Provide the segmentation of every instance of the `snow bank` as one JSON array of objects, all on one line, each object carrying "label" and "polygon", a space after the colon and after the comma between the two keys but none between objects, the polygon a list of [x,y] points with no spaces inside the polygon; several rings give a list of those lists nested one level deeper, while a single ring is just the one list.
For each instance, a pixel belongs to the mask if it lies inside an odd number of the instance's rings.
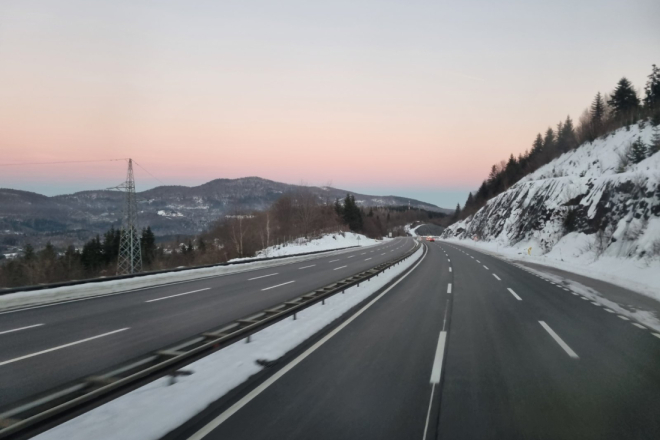
[{"label": "snow bank", "polygon": [[357,234],[352,232],[344,232],[335,234],[327,234],[313,240],[300,239],[281,245],[272,246],[258,252],[256,256],[251,258],[234,259],[230,261],[246,261],[254,258],[275,257],[304,253],[331,250],[356,246],[369,246],[382,243],[382,240],[377,240],[369,238],[361,234]]},{"label": "snow bank", "polygon": [[176,384],[169,385],[169,378],[162,378],[39,435],[35,438],[41,440],[85,440],[90,439],[155,440],[184,423],[212,403],[262,369],[256,360],[276,360],[344,314],[411,266],[420,258],[423,251],[421,247],[412,257],[368,282],[347,289],[345,294],[337,294],[326,300],[326,305],[317,304],[297,314],[297,320],[287,319],[252,335],[252,343],[238,342],[184,368],[194,374],[178,378]]},{"label": "snow bank", "polygon": [[410,224],[408,224],[404,226],[404,231],[408,233],[413,237],[417,237],[418,236],[415,231],[420,227],[423,225],[421,224],[413,228],[409,227],[412,225]]},{"label": "snow bank", "polygon": [[593,142],[584,144],[575,150],[566,153],[522,179],[506,191],[493,198],[475,214],[445,230],[442,238],[455,238],[477,242],[480,247],[497,248],[503,254],[538,258],[540,263],[591,276],[606,279],[611,282],[660,299],[660,168],[660,152],[636,164],[625,165],[621,160],[631,142],[639,138],[648,145],[653,135],[653,126],[632,125],[629,131],[623,128]]}]

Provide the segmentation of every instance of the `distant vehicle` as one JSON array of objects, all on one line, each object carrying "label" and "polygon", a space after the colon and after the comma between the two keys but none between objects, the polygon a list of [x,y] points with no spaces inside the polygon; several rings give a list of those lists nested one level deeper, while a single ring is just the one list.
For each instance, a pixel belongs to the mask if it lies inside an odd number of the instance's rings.
[{"label": "distant vehicle", "polygon": [[435,242],[435,239],[432,237],[430,237],[428,241],[433,242]]}]

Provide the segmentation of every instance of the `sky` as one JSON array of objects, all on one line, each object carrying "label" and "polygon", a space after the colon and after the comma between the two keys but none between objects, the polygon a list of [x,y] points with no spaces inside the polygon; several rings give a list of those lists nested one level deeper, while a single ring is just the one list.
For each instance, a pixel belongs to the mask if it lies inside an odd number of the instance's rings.
[{"label": "sky", "polygon": [[[256,176],[294,184],[327,185],[369,194],[409,196],[445,207],[454,207],[487,176],[491,165],[528,149],[536,134],[570,115],[576,121],[598,91],[609,92],[624,75],[641,91],[653,64],[660,64],[660,4],[657,0],[459,1],[247,1],[69,1],[3,0],[0,5],[0,164],[65,161],[88,161],[131,157],[144,167],[135,169],[138,191],[162,184],[198,185],[213,179]],[[0,186],[52,195],[118,185],[125,177],[125,161],[0,167]]]}]

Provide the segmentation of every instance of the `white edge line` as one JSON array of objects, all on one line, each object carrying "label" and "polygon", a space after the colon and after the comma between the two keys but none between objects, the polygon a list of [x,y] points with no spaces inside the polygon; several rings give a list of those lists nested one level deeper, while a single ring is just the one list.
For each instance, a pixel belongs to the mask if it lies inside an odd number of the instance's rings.
[{"label": "white edge line", "polygon": [[75,345],[99,338],[127,330],[130,328],[124,328],[109,332],[99,335],[87,338],[48,349],[26,355],[6,361],[0,362],[0,366],[1,366],[15,362],[43,354]]},{"label": "white edge line", "polygon": [[188,292],[172,295],[158,298],[145,301],[145,303],[155,302],[158,301],[175,297],[186,295],[197,292],[209,290],[211,288],[202,288],[204,289],[200,289]]},{"label": "white edge line", "polygon": [[417,263],[411,269],[388,288],[336,328],[297,357],[292,361],[237,402],[198,431],[188,438],[190,440],[200,440],[202,439],[265,390],[315,351],[369,308],[403,280],[419,266],[428,253],[425,251],[423,255]]},{"label": "white edge line", "polygon": [[2,331],[1,330],[0,335],[10,333],[19,331],[23,330],[37,327],[45,325],[42,323],[40,324],[38,324],[22,327],[9,330]]},{"label": "white edge line", "polygon": [[538,321],[541,325],[560,346],[571,358],[579,359],[579,357],[560,337],[543,321]]}]

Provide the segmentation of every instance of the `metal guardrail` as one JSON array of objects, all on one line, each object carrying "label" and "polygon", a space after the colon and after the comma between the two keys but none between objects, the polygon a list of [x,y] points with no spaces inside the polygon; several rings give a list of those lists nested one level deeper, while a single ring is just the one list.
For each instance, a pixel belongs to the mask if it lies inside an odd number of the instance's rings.
[{"label": "metal guardrail", "polygon": [[80,280],[74,280],[62,282],[10,288],[6,288],[0,287],[0,295],[2,295],[19,292],[33,291],[54,288],[110,281],[127,279],[152,275],[215,267],[239,265],[243,264],[281,259],[318,254],[355,248],[359,246],[349,246],[347,247],[302,253],[273,257],[258,258],[241,261],[220,263],[196,266],[191,266],[160,270],[156,271],[142,272],[134,274],[92,278]]},{"label": "metal guardrail", "polygon": [[295,318],[297,313],[338,293],[343,292],[348,288],[365,282],[413,255],[419,247],[419,243],[415,243],[414,247],[404,255],[296,298],[238,320],[213,330],[207,331],[172,346],[158,350],[112,369],[68,384],[26,400],[0,413],[0,438],[26,438],[85,412],[159,378],[169,376],[174,380],[179,375],[184,375],[188,372],[178,370],[197,360],[241,340],[246,339],[249,343],[251,335],[275,323],[291,316]]}]

